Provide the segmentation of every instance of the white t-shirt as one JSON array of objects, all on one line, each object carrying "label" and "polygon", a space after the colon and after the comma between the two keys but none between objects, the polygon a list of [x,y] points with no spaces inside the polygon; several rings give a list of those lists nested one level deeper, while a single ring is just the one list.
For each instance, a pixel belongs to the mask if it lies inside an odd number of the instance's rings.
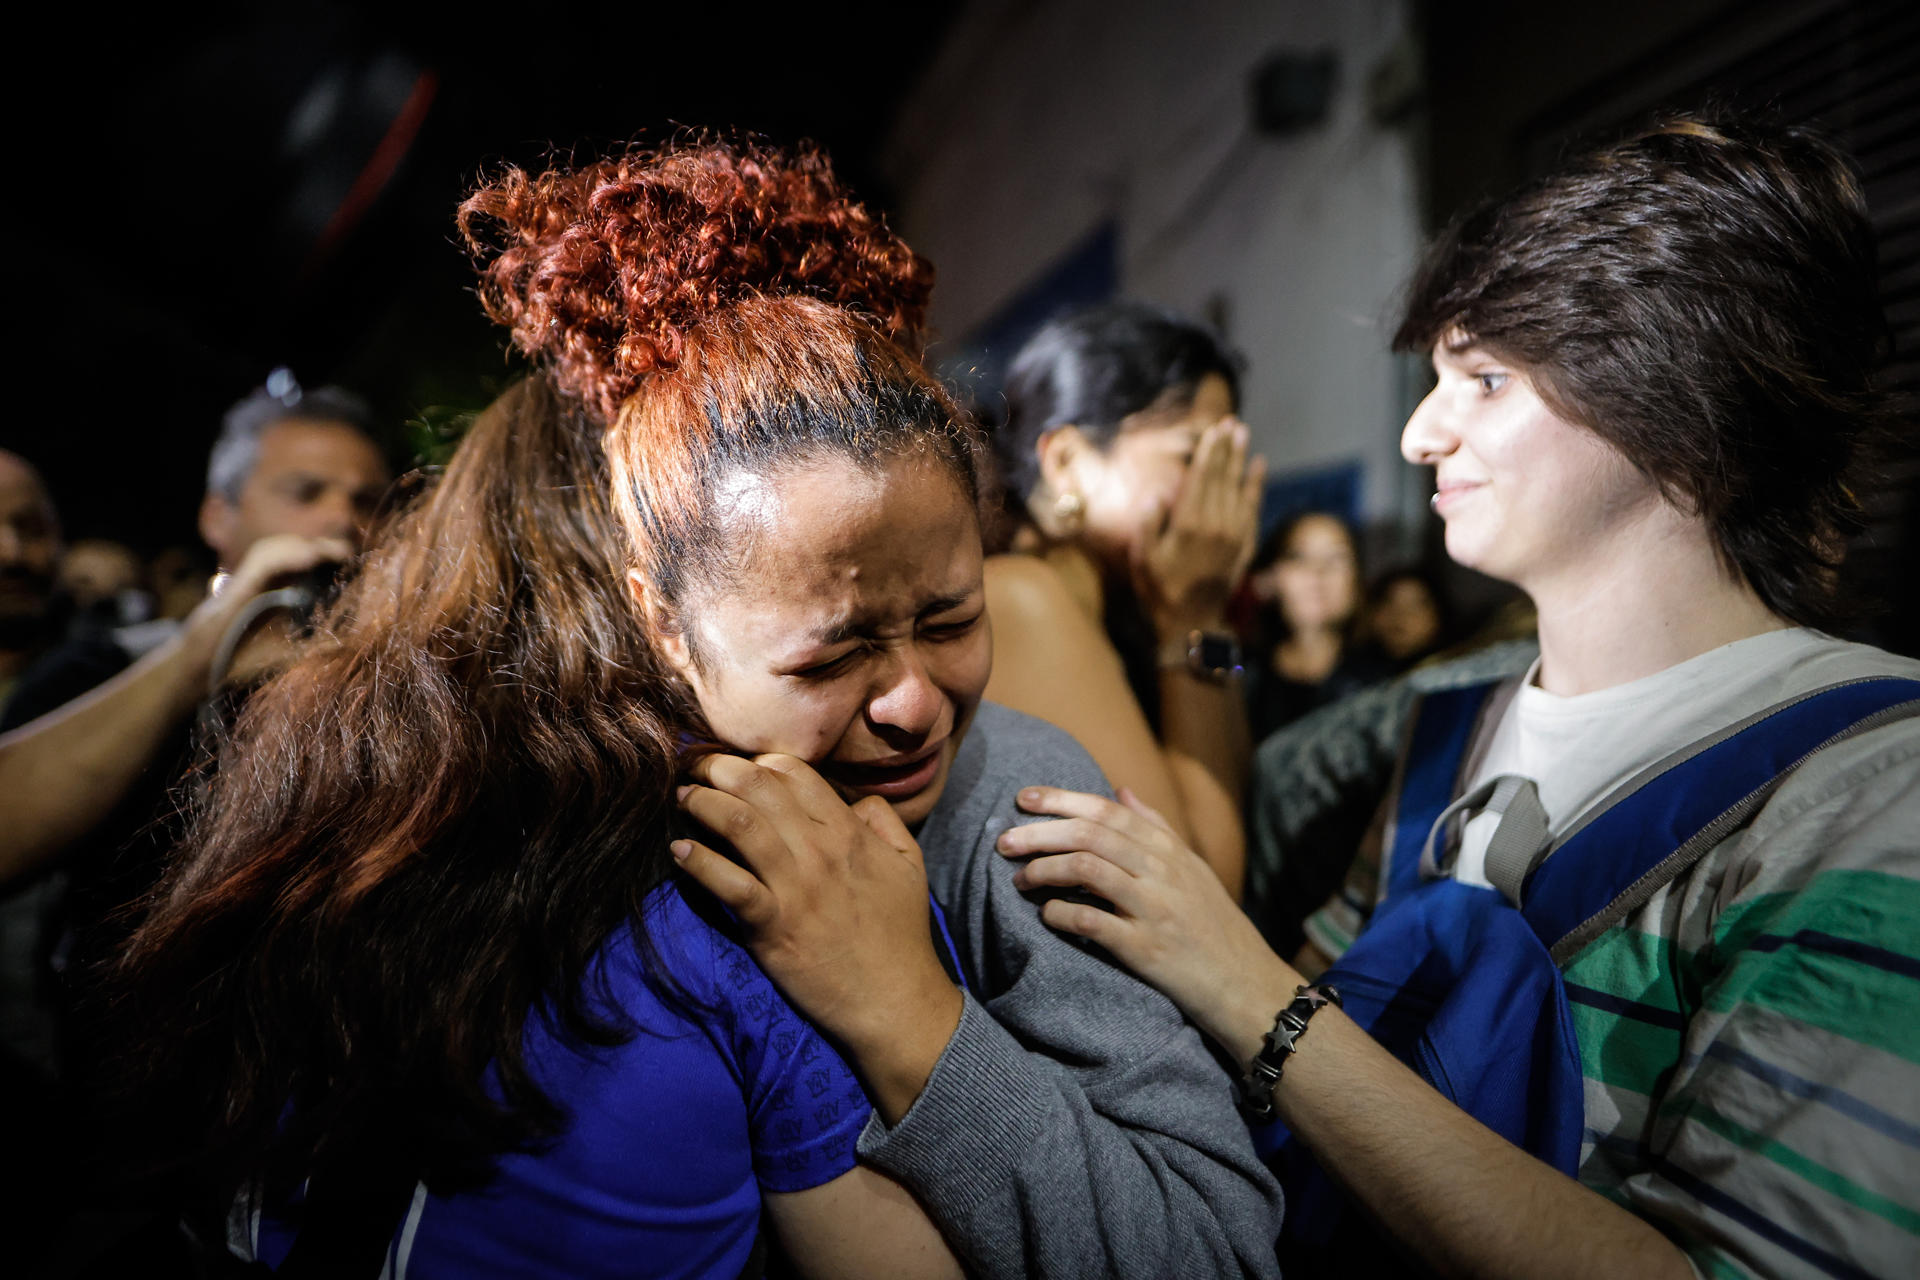
[{"label": "white t-shirt", "polygon": [[[1564,834],[1590,807],[1644,768],[1685,745],[1785,699],[1838,681],[1861,677],[1863,666],[1884,667],[1888,675],[1920,676],[1920,663],[1799,627],[1769,632],[1736,641],[1638,680],[1587,694],[1560,697],[1537,687],[1538,659],[1519,686],[1506,686],[1496,695],[1504,704],[1489,707],[1490,733],[1483,728],[1468,760],[1465,791],[1499,775],[1515,774],[1535,780],[1552,838]],[[1464,883],[1486,886],[1485,854],[1501,815],[1485,811],[1471,818],[1464,827],[1453,875]]]}]

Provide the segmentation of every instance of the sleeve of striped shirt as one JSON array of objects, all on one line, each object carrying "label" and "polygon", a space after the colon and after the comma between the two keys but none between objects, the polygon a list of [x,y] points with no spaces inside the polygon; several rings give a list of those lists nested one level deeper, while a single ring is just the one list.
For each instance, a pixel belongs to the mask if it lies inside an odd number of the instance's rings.
[{"label": "sleeve of striped shirt", "polygon": [[1920,1273],[1920,726],[1908,721],[1822,753],[1837,758],[1791,781],[1716,865],[1715,915],[1695,938],[1683,1055],[1651,1094],[1644,1165],[1618,1189],[1629,1205],[1670,1232],[1705,1276],[1913,1276]]}]

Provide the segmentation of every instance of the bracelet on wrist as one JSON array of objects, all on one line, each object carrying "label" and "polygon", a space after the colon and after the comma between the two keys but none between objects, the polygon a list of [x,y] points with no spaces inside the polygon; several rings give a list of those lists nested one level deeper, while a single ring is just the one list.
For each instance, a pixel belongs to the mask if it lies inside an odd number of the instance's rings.
[{"label": "bracelet on wrist", "polygon": [[1241,1107],[1250,1117],[1262,1121],[1272,1119],[1276,1113],[1272,1092],[1282,1076],[1286,1060],[1295,1053],[1313,1015],[1323,1006],[1342,1006],[1340,994],[1334,987],[1322,984],[1310,984],[1297,987],[1294,1000],[1277,1014],[1273,1029],[1266,1034],[1263,1048],[1253,1056],[1241,1085]]}]

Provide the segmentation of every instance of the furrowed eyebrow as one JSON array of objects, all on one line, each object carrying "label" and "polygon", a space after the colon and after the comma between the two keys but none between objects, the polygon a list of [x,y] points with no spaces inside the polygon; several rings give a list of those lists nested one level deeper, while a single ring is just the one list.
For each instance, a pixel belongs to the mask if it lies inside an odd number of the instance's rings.
[{"label": "furrowed eyebrow", "polygon": [[849,618],[810,633],[807,638],[808,645],[819,647],[832,646],[856,638],[860,629],[858,620]]},{"label": "furrowed eyebrow", "polygon": [[975,593],[975,589],[969,589],[937,598],[926,605],[920,612],[919,616],[924,617],[954,610],[968,603]]},{"label": "furrowed eyebrow", "polygon": [[[809,638],[809,644],[826,647],[859,638],[862,633],[862,621],[857,618],[850,618],[813,633]],[[916,616],[922,618],[946,612],[964,606],[977,592],[979,588],[975,587],[935,598],[922,607]]]}]

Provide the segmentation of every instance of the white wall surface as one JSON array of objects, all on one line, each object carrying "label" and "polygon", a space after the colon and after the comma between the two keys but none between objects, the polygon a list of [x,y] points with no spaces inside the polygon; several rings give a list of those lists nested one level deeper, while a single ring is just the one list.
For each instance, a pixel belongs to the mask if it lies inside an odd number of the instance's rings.
[{"label": "white wall surface", "polygon": [[[967,334],[1104,221],[1118,226],[1121,293],[1200,315],[1223,304],[1229,338],[1249,359],[1241,410],[1276,471],[1360,459],[1365,465],[1364,509],[1369,521],[1410,521],[1426,494],[1420,478],[1398,460],[1397,434],[1407,406],[1407,371],[1386,349],[1392,302],[1421,244],[1412,146],[1404,128],[1373,124],[1366,108],[1367,79],[1406,35],[1404,0],[1198,0],[1185,4],[1128,0],[977,0],[956,18],[950,36],[902,113],[886,157],[901,231],[938,266],[934,327],[956,338]],[[1340,59],[1331,109],[1324,123],[1284,138],[1259,137],[1252,124],[1250,74],[1269,52],[1327,49]]]}]

